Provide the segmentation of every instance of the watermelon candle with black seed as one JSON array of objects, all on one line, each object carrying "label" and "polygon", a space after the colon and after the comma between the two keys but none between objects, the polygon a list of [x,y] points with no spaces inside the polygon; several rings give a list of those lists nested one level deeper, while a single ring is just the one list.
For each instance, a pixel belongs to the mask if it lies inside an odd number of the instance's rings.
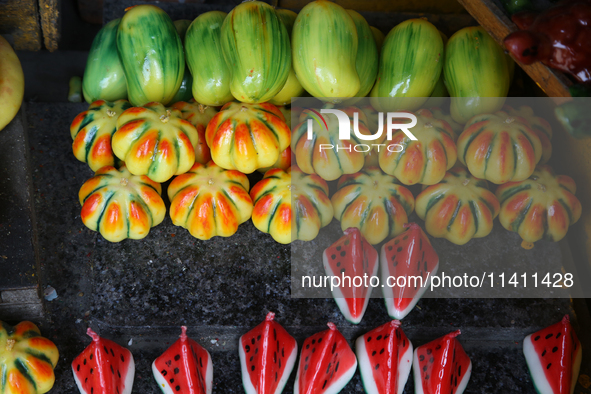
[{"label": "watermelon candle with black seed", "polygon": [[335,394],[341,391],[354,375],[357,367],[357,359],[343,335],[339,332],[334,324],[329,322],[328,329],[313,335],[305,340],[302,347],[298,369],[294,386],[294,394]]},{"label": "watermelon candle with black seed", "polygon": [[166,394],[211,394],[212,390],[213,374],[213,365],[209,352],[193,340],[186,335],[187,327],[183,325],[181,328],[182,332],[180,338],[152,363],[152,369],[154,377],[163,393]]},{"label": "watermelon candle with black seed", "polygon": [[388,313],[393,319],[402,319],[413,309],[426,290],[431,276],[436,275],[439,264],[439,258],[426,235],[417,223],[412,223],[405,225],[408,229],[403,233],[384,244],[381,250],[380,261],[384,297]]},{"label": "watermelon candle with black seed", "polygon": [[72,367],[74,378],[79,389],[82,394],[131,394],[134,379],[135,367],[133,356],[129,350],[124,348],[112,341],[101,337],[89,328],[86,333],[94,339],[89,346],[79,355],[72,361]]},{"label": "watermelon candle with black seed", "polygon": [[467,385],[470,378],[472,367],[471,361],[459,342],[456,337],[462,332],[457,330],[417,348],[414,353],[413,362],[415,394],[438,394],[442,393],[459,394],[463,393]]},{"label": "watermelon candle with black seed", "polygon": [[569,316],[565,315],[562,321],[530,335],[524,338],[523,349],[526,360],[536,391],[541,394],[573,394],[579,373],[582,357],[582,349],[576,334],[571,326]]},{"label": "watermelon candle with black seed", "polygon": [[359,337],[356,341],[356,353],[358,358],[363,385],[367,394],[402,394],[410,373],[412,364],[413,350],[412,344],[400,327],[400,320],[393,320]]},{"label": "watermelon candle with black seed", "polygon": [[335,285],[339,281],[339,286],[331,287],[333,296],[339,308],[347,320],[352,323],[357,324],[361,321],[366,310],[371,295],[372,287],[362,283],[361,286],[355,285],[354,278],[376,277],[378,268],[378,253],[365,239],[358,228],[350,227],[343,232],[346,234],[323,252],[323,264],[327,276],[335,278]]},{"label": "watermelon candle with black seed", "polygon": [[274,321],[275,313],[269,312],[263,322],[241,337],[239,343],[239,353],[241,365],[243,386],[247,394],[280,394],[283,390],[295,364],[297,356],[297,342],[280,324]]}]

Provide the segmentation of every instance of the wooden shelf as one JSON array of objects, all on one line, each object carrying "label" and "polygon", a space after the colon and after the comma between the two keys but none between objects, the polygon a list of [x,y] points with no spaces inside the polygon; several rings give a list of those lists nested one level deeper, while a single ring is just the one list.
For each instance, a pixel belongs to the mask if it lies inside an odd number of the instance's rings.
[{"label": "wooden shelf", "polygon": [[[476,20],[502,47],[504,47],[503,40],[507,35],[517,30],[515,25],[495,3],[493,0],[458,0],[464,7]],[[561,73],[553,70],[538,62],[531,65],[524,65],[516,61],[516,62],[537,84],[549,97],[570,97],[569,87],[573,84],[568,78]]]}]

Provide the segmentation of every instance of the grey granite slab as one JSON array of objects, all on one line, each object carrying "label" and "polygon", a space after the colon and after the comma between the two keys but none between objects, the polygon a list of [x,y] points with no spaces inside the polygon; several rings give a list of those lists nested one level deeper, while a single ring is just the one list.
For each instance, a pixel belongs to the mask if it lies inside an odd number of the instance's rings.
[{"label": "grey granite slab", "polygon": [[[178,337],[180,324],[189,325],[189,335],[211,351],[214,364],[214,392],[242,392],[236,347],[239,336],[258,324],[269,310],[277,312],[277,319],[301,343],[306,336],[326,328],[326,322],[333,320],[351,343],[356,337],[389,320],[382,300],[372,299],[362,323],[356,327],[345,321],[332,299],[291,299],[290,294],[290,247],[275,243],[271,237],[256,230],[250,221],[242,225],[234,236],[203,241],[192,238],[186,230],[173,225],[168,217],[143,240],[111,244],[82,224],[77,194],[80,187],[93,173],[72,155],[69,125],[74,116],[85,109],[85,104],[54,104],[30,103],[27,114],[32,157],[35,210],[37,215],[43,284],[51,285],[57,290],[58,298],[46,304],[47,318],[40,322],[43,334],[56,342],[62,354],[56,370],[56,383],[53,393],[77,393],[70,369],[71,360],[91,341],[85,334],[87,326],[125,346],[133,339],[130,347],[136,361],[136,378],[134,393],[159,393],[151,375],[150,364]],[[463,329],[461,339],[474,365],[474,372],[466,393],[534,393],[521,351],[521,341],[525,335],[560,320],[565,313],[572,313],[570,302],[565,299],[423,299],[403,321],[403,328],[416,346],[458,328]],[[358,372],[343,393],[363,392]],[[589,328],[587,322],[576,328],[582,340],[589,341]],[[292,393],[293,375],[285,392]],[[589,374],[590,366],[587,360],[582,371]],[[405,393],[414,392],[409,381]],[[589,393],[581,385],[576,393]],[[250,181],[256,181],[261,175],[254,175]]]},{"label": "grey granite slab", "polygon": [[0,293],[5,290],[37,288],[38,278],[36,268],[36,258],[34,248],[34,222],[30,188],[31,182],[30,170],[28,157],[29,151],[25,127],[26,123],[22,108],[14,119],[0,132],[0,281]]}]

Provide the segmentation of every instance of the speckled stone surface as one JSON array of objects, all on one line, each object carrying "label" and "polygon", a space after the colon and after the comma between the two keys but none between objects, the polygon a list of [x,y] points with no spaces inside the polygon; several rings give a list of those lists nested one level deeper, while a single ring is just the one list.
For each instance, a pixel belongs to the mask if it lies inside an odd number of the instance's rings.
[{"label": "speckled stone surface", "polygon": [[[181,323],[189,326],[188,334],[211,352],[214,365],[214,393],[242,393],[237,343],[240,336],[262,321],[269,310],[276,312],[276,318],[301,344],[305,337],[326,328],[326,322],[333,321],[352,344],[356,337],[389,320],[382,300],[372,298],[362,324],[355,326],[345,321],[332,299],[290,299],[290,247],[275,243],[271,237],[256,230],[250,221],[242,225],[234,236],[225,239],[217,238],[205,242],[192,238],[186,230],[173,225],[168,217],[143,240],[111,244],[82,224],[77,194],[80,187],[92,173],[85,164],[77,161],[72,154],[69,124],[76,114],[86,109],[84,104],[52,104],[30,103],[27,113],[32,160],[35,208],[38,218],[39,243],[43,284],[49,284],[57,290],[58,298],[46,304],[46,321],[40,322],[43,334],[56,342],[61,353],[56,372],[55,394],[77,394],[70,367],[71,361],[91,340],[84,334],[88,326],[131,350],[137,363],[134,393],[159,393],[151,373],[151,363],[179,336]],[[571,312],[569,300],[556,299],[423,299],[403,321],[403,329],[416,347],[457,328],[462,330],[461,341],[475,366],[466,393],[535,393],[521,351],[521,340],[525,335],[561,319],[564,314]],[[364,392],[360,377],[357,372],[343,393]],[[578,330],[585,348],[589,336]],[[293,374],[284,392],[292,393]],[[404,392],[413,393],[412,377]],[[576,393],[589,393],[588,389],[579,386]],[[589,374],[588,357],[582,372]]]}]

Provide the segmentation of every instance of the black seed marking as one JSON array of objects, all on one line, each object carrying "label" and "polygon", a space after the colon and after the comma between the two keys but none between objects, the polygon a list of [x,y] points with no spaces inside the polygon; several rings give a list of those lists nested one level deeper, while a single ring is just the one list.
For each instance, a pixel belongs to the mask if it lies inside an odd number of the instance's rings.
[{"label": "black seed marking", "polygon": [[428,348],[430,349],[426,349],[428,350],[426,351],[428,355],[431,355],[432,353],[432,349]]},{"label": "black seed marking", "polygon": [[461,365],[459,365],[458,370],[458,376],[461,376]]},{"label": "black seed marking", "polygon": [[281,348],[281,356],[284,357],[285,357],[284,354],[284,348]]},{"label": "black seed marking", "polygon": [[276,383],[278,378],[278,374],[276,371],[275,376],[275,381]]},{"label": "black seed marking", "polygon": [[[331,354],[332,353],[333,355],[336,349],[336,341],[333,345]],[[368,341],[369,343],[369,340]]]},{"label": "black seed marking", "polygon": [[245,349],[247,353],[250,352],[250,347],[251,346],[247,345],[246,344]]},{"label": "black seed marking", "polygon": [[332,254],[331,257],[333,260],[336,259],[336,255],[334,254]]},{"label": "black seed marking", "polygon": [[170,381],[170,383],[174,383],[174,378],[172,378],[168,381]]},{"label": "black seed marking", "polygon": [[319,338],[318,341],[319,345],[321,343],[322,339],[323,338]]},{"label": "black seed marking", "polygon": [[434,361],[434,357],[431,357],[429,361],[431,363],[435,362]]},{"label": "black seed marking", "polygon": [[277,335],[275,327],[273,330],[274,338],[274,340],[277,340]]},{"label": "black seed marking", "polygon": [[116,389],[117,394],[120,394],[119,388],[117,386]]},{"label": "black seed marking", "polygon": [[180,387],[178,384],[175,388],[176,391],[180,391]]},{"label": "black seed marking", "polygon": [[401,241],[399,239],[395,239],[394,244],[396,245]]},{"label": "black seed marking", "polygon": [[178,367],[174,369],[174,374],[178,374],[180,371]]},{"label": "black seed marking", "polygon": [[315,351],[315,347],[313,348],[312,349],[312,353],[316,352]]},{"label": "black seed marking", "polygon": [[104,350],[107,355],[109,354],[108,350],[106,346],[104,346]]},{"label": "black seed marking", "polygon": [[115,357],[112,347],[110,350],[112,357]]},{"label": "black seed marking", "polygon": [[403,248],[402,247],[398,247],[397,250],[397,252],[401,252]]},{"label": "black seed marking", "polygon": [[408,239],[408,235],[405,235],[403,238],[403,240],[407,240]]},{"label": "black seed marking", "polygon": [[309,343],[306,345],[306,349],[309,349],[310,346]]},{"label": "black seed marking", "polygon": [[542,357],[544,357],[546,353],[546,350],[544,350],[542,354]]},{"label": "black seed marking", "polygon": [[452,385],[454,380],[454,375],[452,374],[451,376],[450,385]]},{"label": "black seed marking", "polygon": [[305,361],[306,362],[308,362],[309,356],[306,356]]},{"label": "black seed marking", "polygon": [[114,370],[112,365],[110,365],[110,368],[113,375],[114,375]]},{"label": "black seed marking", "polygon": [[375,356],[377,352],[375,350],[372,352],[372,356]]},{"label": "black seed marking", "polygon": [[[371,336],[367,338],[367,342],[370,342],[372,338],[371,337]],[[335,343],[335,345],[336,345],[336,344]]]},{"label": "black seed marking", "polygon": [[401,334],[399,330],[397,330],[396,329],[395,334],[398,340],[402,339],[401,338]]},{"label": "black seed marking", "polygon": [[93,358],[93,353],[91,353],[89,357],[90,360],[94,359]]},{"label": "black seed marking", "polygon": [[80,364],[78,364],[77,366],[77,370],[79,373],[80,369]]},{"label": "black seed marking", "polygon": [[389,334],[388,334],[384,336],[384,339],[387,339],[389,336]]},{"label": "black seed marking", "polygon": [[91,390],[91,394],[93,394],[94,389],[92,386]]},{"label": "black seed marking", "polygon": [[551,363],[549,363],[546,368],[547,369],[549,369],[551,367]]},{"label": "black seed marking", "polygon": [[122,354],[120,357],[122,362],[124,362],[124,357]]},{"label": "black seed marking", "polygon": [[84,366],[85,365],[87,364],[87,360],[85,358],[83,361]]},{"label": "black seed marking", "polygon": [[251,356],[249,360],[252,362],[254,357],[255,356]]},{"label": "black seed marking", "polygon": [[175,354],[174,360],[177,361],[180,359],[180,355],[178,353],[176,356]]},{"label": "black seed marking", "polygon": [[556,338],[558,339],[560,337],[561,333],[560,331],[558,334],[557,332]]},{"label": "black seed marking", "polygon": [[438,344],[435,349],[437,350],[441,349],[441,345]]},{"label": "black seed marking", "polygon": [[253,364],[251,367],[251,371],[254,371],[255,370],[255,366]]},{"label": "black seed marking", "polygon": [[424,370],[426,373],[427,368],[427,365],[426,364],[423,368],[423,372]]},{"label": "black seed marking", "polygon": [[278,366],[280,370],[281,368],[281,359],[279,359]]},{"label": "black seed marking", "polygon": [[278,339],[276,342],[276,348],[278,352],[280,348],[280,347]]},{"label": "black seed marking", "polygon": [[335,372],[337,372],[339,367],[340,361],[338,361],[335,367],[334,373]]},{"label": "black seed marking", "polygon": [[375,369],[376,370],[380,369],[379,368],[379,364],[380,363],[376,364]]},{"label": "black seed marking", "polygon": [[93,374],[93,368],[91,368],[90,371],[91,374]]},{"label": "black seed marking", "polygon": [[252,338],[251,340],[251,344],[254,345],[255,343],[255,338]]},{"label": "black seed marking", "polygon": [[199,359],[200,367],[203,368],[202,358],[200,357]]},{"label": "black seed marking", "polygon": [[341,269],[341,272],[342,274],[345,273],[346,270],[344,269],[345,268]]},{"label": "black seed marking", "polygon": [[323,384],[322,389],[324,389],[327,383],[327,380],[325,380]]},{"label": "black seed marking", "polygon": [[330,367],[332,366],[330,362],[329,363],[327,367],[327,368],[326,372],[327,376],[330,371]]},{"label": "black seed marking", "polygon": [[85,378],[85,383],[87,383],[88,379],[88,378],[89,377]]},{"label": "black seed marking", "polygon": [[314,344],[316,343],[316,341],[314,338],[311,343]]},{"label": "black seed marking", "polygon": [[339,251],[341,250],[341,246],[340,245],[336,247],[336,250]]},{"label": "black seed marking", "polygon": [[540,338],[539,334],[538,337],[537,335],[534,339],[534,341],[538,341]]},{"label": "black seed marking", "polygon": [[382,339],[382,335],[377,335],[379,336],[375,339],[377,340],[381,340]]},{"label": "black seed marking", "polygon": [[426,375],[425,378],[427,381],[429,379],[429,375]]},{"label": "black seed marking", "polygon": [[419,241],[419,249],[422,250],[422,237]]},{"label": "black seed marking", "polygon": [[419,359],[421,362],[424,361],[424,357],[425,359],[424,355],[420,355],[419,358]]},{"label": "black seed marking", "polygon": [[554,347],[552,350],[553,354],[554,353],[558,350],[558,347]]},{"label": "black seed marking", "polygon": [[380,354],[383,354],[385,350],[383,347],[380,351]]},{"label": "black seed marking", "polygon": [[340,254],[341,257],[343,257],[347,254],[346,253],[345,251],[341,251]]},{"label": "black seed marking", "polygon": [[255,348],[255,355],[258,354],[258,348],[259,347]]},{"label": "black seed marking", "polygon": [[388,251],[392,251],[393,247],[392,246],[388,246]]},{"label": "black seed marking", "polygon": [[119,379],[121,379],[121,375],[119,370],[117,370],[117,374]]},{"label": "black seed marking", "polygon": [[257,337],[257,341],[259,341],[261,339],[261,335],[259,334]]},{"label": "black seed marking", "polygon": [[403,343],[403,348],[407,347],[406,346],[406,341],[404,338]]},{"label": "black seed marking", "polygon": [[544,338],[547,339],[548,339],[552,337],[553,335],[554,334],[549,334]]},{"label": "black seed marking", "polygon": [[308,364],[306,364],[304,370],[306,371],[308,367]]},{"label": "black seed marking", "polygon": [[276,352],[272,353],[274,354],[273,361],[275,363],[277,363],[277,354]]},{"label": "black seed marking", "polygon": [[335,265],[338,267],[342,266],[341,265],[341,263],[339,262]]}]

